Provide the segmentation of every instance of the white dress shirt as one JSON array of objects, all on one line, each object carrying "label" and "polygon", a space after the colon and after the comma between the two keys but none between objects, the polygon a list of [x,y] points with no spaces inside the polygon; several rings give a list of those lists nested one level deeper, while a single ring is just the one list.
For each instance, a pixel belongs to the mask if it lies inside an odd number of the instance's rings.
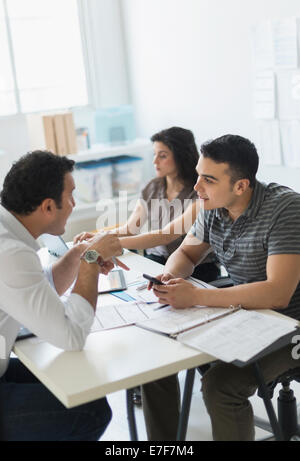
[{"label": "white dress shirt", "polygon": [[94,311],[90,303],[78,294],[71,294],[65,302],[61,300],[54,287],[51,268],[44,271],[37,253],[40,248],[37,242],[22,224],[0,204],[0,377],[4,374],[7,367],[10,354],[21,325],[27,328],[38,337],[64,350],[82,350],[94,319]]}]

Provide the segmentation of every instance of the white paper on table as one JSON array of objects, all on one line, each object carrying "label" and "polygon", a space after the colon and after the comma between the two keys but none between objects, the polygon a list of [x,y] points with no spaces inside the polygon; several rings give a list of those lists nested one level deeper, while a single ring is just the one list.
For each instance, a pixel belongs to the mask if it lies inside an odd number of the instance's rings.
[{"label": "white paper on table", "polygon": [[117,303],[106,305],[99,305],[96,310],[94,322],[91,329],[92,332],[99,331],[105,329],[115,328],[135,324],[136,322],[148,320],[160,316],[163,309],[157,309],[160,307],[160,303],[151,304],[147,304],[140,302],[125,302],[121,303]]},{"label": "white paper on table", "polygon": [[[152,303],[152,302],[156,302],[156,304],[158,299],[157,297],[154,293],[152,289],[151,290],[145,289],[141,291],[137,290],[137,287],[141,285],[141,283],[133,285],[128,288],[127,293],[133,297],[138,300],[139,299],[145,302]],[[199,287],[201,288],[212,289],[216,288],[208,284],[199,280],[190,277],[186,280],[188,281],[194,285]]]},{"label": "white paper on table", "polygon": [[170,306],[168,306],[161,310],[161,315],[151,319],[142,322],[138,322],[137,325],[150,330],[170,335],[174,335],[201,324],[204,324],[222,316],[230,314],[233,312],[227,308],[220,308],[201,306],[195,306],[188,308],[180,309],[176,309]]},{"label": "white paper on table", "polygon": [[221,319],[215,321],[210,324],[201,326],[182,334],[177,337],[178,341],[196,349],[209,354],[225,362],[231,362],[235,360],[240,360],[246,362],[281,337],[293,331],[297,323],[277,317],[273,315],[267,315],[260,312],[241,309],[236,312]]},{"label": "white paper on table", "polygon": [[156,303],[158,302],[158,298],[157,297],[154,293],[152,289],[150,290],[146,289],[142,291],[137,291],[137,299],[140,299],[145,302],[150,303]]},{"label": "white paper on table", "polygon": [[281,145],[280,128],[278,120],[272,120],[268,121],[263,121],[259,122],[258,127],[258,142],[259,146],[260,156],[264,164],[271,165],[281,165],[282,163]]},{"label": "white paper on table", "polygon": [[213,286],[208,283],[205,282],[201,280],[197,279],[193,277],[188,277],[186,280],[191,283],[195,286],[200,287],[198,288],[215,289],[217,288]]},{"label": "white paper on table", "polygon": [[137,285],[143,282],[144,281],[146,281],[143,277],[141,273],[132,269],[128,270],[130,271],[122,271],[124,272],[124,276],[127,284],[127,286],[129,286],[133,284],[137,284]]}]

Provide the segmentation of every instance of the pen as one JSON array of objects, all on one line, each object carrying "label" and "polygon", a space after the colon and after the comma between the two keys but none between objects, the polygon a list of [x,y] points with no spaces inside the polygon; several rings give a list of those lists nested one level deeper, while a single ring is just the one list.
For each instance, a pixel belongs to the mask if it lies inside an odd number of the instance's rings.
[{"label": "pen", "polygon": [[154,311],[155,309],[155,311],[165,307],[169,306],[169,304],[163,304],[165,305],[158,306],[158,307],[153,309]]},{"label": "pen", "polygon": [[141,285],[136,288],[137,291],[141,291],[147,288],[148,284],[149,283],[144,283],[146,284]]}]

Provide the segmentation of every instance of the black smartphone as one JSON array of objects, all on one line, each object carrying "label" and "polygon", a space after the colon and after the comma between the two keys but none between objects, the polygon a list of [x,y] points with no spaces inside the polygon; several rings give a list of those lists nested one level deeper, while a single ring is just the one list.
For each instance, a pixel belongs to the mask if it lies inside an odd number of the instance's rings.
[{"label": "black smartphone", "polygon": [[151,276],[146,274],[143,274],[143,277],[148,280],[154,284],[159,285],[164,285],[164,283],[154,277]]},{"label": "black smartphone", "polygon": [[35,335],[30,331],[26,328],[22,326],[20,329],[17,337],[16,340],[17,341],[33,337],[35,337]]}]

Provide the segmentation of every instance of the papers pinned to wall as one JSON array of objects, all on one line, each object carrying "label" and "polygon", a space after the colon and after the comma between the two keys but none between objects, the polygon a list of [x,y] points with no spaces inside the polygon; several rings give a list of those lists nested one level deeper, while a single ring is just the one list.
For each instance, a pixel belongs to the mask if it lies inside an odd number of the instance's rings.
[{"label": "papers pinned to wall", "polygon": [[297,68],[298,64],[298,54],[297,31],[297,18],[287,18],[280,20],[276,20],[272,22],[273,47],[274,53],[274,67],[284,69],[293,69]]},{"label": "papers pinned to wall", "polygon": [[258,121],[258,135],[260,152],[263,163],[270,165],[279,165],[283,162],[288,167],[300,167],[300,74],[298,49],[300,49],[300,19],[294,17],[267,21],[252,28],[252,41],[255,67],[254,94],[254,116]]},{"label": "papers pinned to wall", "polygon": [[278,89],[277,93],[278,105],[278,116],[280,120],[289,120],[300,119],[300,70],[285,70],[277,73],[277,85]]},{"label": "papers pinned to wall", "polygon": [[270,20],[260,24],[255,25],[252,29],[252,47],[255,67],[260,70],[277,68],[278,69],[294,69],[298,67],[298,20],[294,17],[277,20]]},{"label": "papers pinned to wall", "polygon": [[300,167],[300,120],[294,120],[292,121],[282,121],[280,125],[281,135],[283,153],[284,165],[291,167]]},{"label": "papers pinned to wall", "polygon": [[256,69],[262,69],[260,70],[268,69],[272,69],[274,66],[274,56],[272,42],[272,26],[271,21],[267,21],[260,24],[255,25],[252,29],[252,46],[254,61]]},{"label": "papers pinned to wall", "polygon": [[276,97],[275,92],[275,76],[274,72],[270,71],[257,72],[255,81],[254,96],[254,111],[256,119],[275,119],[275,101]]},{"label": "papers pinned to wall", "polygon": [[282,161],[281,148],[280,129],[278,120],[271,121],[263,121],[259,123],[258,129],[259,149],[259,153],[262,160],[264,164],[271,165],[281,165]]}]

